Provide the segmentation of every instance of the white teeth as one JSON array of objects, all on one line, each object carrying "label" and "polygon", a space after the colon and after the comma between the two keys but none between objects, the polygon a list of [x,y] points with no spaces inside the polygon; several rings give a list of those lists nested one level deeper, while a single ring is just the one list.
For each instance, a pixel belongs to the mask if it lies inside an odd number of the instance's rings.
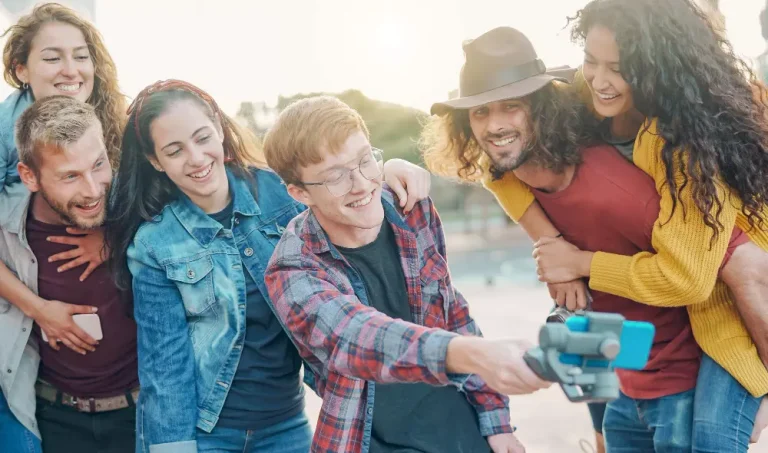
[{"label": "white teeth", "polygon": [[59,84],[58,86],[57,84],[57,88],[62,91],[67,91],[71,92],[75,91],[79,88],[80,84],[68,85],[63,84]]},{"label": "white teeth", "polygon": [[206,177],[212,170],[212,165],[206,168],[206,169],[196,173],[191,174],[190,176],[194,178],[200,179]]},{"label": "white teeth", "polygon": [[597,93],[599,98],[603,100],[611,100],[619,96],[618,94],[609,94]]},{"label": "white teeth", "polygon": [[372,201],[373,195],[372,193],[366,197],[362,199],[349,204],[346,206],[354,208],[367,205]]},{"label": "white teeth", "polygon": [[492,140],[492,142],[495,146],[500,147],[505,146],[509,144],[514,142],[517,138],[517,137],[518,136],[514,135],[501,140],[495,141]]},{"label": "white teeth", "polygon": [[100,201],[101,200],[97,200],[89,204],[86,204],[80,205],[82,208],[89,209],[94,207],[98,205]]}]

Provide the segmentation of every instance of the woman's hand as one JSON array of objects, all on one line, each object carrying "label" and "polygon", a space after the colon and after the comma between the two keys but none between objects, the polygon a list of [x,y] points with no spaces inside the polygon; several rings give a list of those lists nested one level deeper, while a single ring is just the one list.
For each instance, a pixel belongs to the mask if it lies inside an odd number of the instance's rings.
[{"label": "woman's hand", "polygon": [[74,237],[68,236],[49,236],[47,240],[55,243],[71,245],[75,248],[53,255],[48,258],[49,263],[64,260],[71,260],[57,269],[58,272],[64,272],[87,263],[89,264],[78,279],[83,282],[95,269],[105,261],[108,254],[104,241],[103,230],[99,228],[91,230],[85,230],[72,227],[68,227],[66,232],[79,236]]},{"label": "woman's hand", "polygon": [[568,282],[562,283],[551,283],[547,284],[550,295],[557,305],[561,307],[565,306],[569,311],[584,310],[588,308],[588,304],[590,297],[586,284],[582,278]]},{"label": "woman's hand", "polygon": [[539,280],[548,283],[563,283],[589,276],[593,253],[582,251],[562,238],[542,237],[534,246],[533,256],[537,263]]}]

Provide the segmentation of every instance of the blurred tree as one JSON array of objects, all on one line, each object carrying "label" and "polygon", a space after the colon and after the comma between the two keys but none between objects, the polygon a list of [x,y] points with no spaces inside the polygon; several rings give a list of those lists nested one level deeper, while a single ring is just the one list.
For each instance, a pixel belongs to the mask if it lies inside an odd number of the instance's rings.
[{"label": "blurred tree", "polygon": [[242,124],[249,128],[258,135],[262,135],[262,131],[260,131],[256,123],[255,116],[255,112],[254,103],[249,101],[241,102],[240,107],[236,115],[236,119],[240,120]]},{"label": "blurred tree", "polygon": [[[401,158],[420,165],[422,161],[416,143],[420,134],[422,121],[426,118],[426,113],[419,110],[391,103],[370,99],[358,90],[348,90],[338,94],[329,94],[338,98],[359,112],[366,123],[371,134],[371,144],[385,151],[386,158]],[[280,111],[293,102],[306,97],[321,95],[330,93],[312,93],[308,94],[299,94],[288,97],[279,96],[277,110]]]},{"label": "blurred tree", "polygon": [[[289,96],[280,96],[274,108],[268,107],[262,102],[242,102],[236,116],[237,120],[254,131],[257,135],[262,136],[272,124],[277,114],[293,102],[308,97],[322,95],[335,96],[359,112],[369,128],[373,145],[384,150],[385,159],[400,158],[424,166],[416,143],[427,114],[420,110],[396,104],[370,99],[358,90],[348,90],[341,93],[306,93]],[[434,178],[431,193],[432,199],[440,212],[447,215],[447,221],[465,222],[464,217],[469,219],[464,228],[469,228],[473,218],[488,216],[486,206],[490,206],[500,212],[492,195],[477,185],[460,184],[441,178]],[[479,223],[474,227],[480,227],[486,223]]]}]

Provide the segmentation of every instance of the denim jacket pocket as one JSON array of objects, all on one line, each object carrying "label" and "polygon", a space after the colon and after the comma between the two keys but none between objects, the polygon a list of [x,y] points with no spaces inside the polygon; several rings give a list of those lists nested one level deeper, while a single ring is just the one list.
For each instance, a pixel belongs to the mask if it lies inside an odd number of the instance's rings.
[{"label": "denim jacket pocket", "polygon": [[284,227],[283,227],[276,222],[275,223],[264,225],[259,228],[260,233],[274,246],[279,242],[285,229]]},{"label": "denim jacket pocket", "polygon": [[213,261],[211,255],[205,255],[197,258],[175,261],[170,263],[165,266],[168,279],[174,281],[181,294],[185,308],[188,314],[194,316],[202,315],[214,305],[215,299],[213,280]]}]

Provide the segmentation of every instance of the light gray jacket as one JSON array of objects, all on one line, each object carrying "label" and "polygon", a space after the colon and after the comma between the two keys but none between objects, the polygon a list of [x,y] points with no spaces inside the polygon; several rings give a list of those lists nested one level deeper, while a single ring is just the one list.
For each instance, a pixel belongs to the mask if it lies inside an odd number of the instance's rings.
[{"label": "light gray jacket", "polygon": [[[40,358],[37,341],[31,335],[33,320],[14,305],[0,297],[0,388],[8,401],[11,411],[24,426],[40,438],[35,416],[36,402],[34,385],[37,377]],[[8,209],[0,217],[0,258],[19,279],[34,292],[38,292],[38,266],[37,261],[28,243],[26,235],[26,220],[31,198],[31,194],[23,183],[17,183],[4,188],[3,207]]]}]

